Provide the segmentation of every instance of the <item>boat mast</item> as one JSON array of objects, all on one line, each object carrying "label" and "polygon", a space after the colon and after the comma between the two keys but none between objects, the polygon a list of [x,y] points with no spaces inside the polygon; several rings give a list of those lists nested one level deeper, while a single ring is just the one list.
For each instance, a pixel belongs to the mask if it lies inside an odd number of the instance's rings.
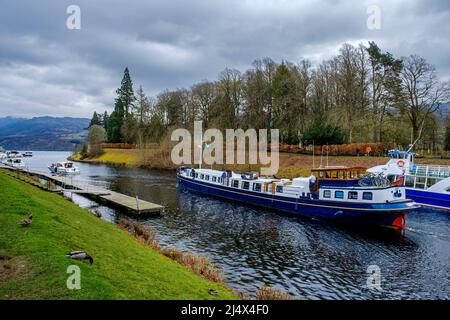
[{"label": "boat mast", "polygon": [[327,150],[326,159],[326,163],[327,169],[329,166],[329,157],[328,159],[329,155],[329,153],[328,142],[326,146]]},{"label": "boat mast", "polygon": [[313,170],[315,167],[315,151],[314,140],[313,143]]},{"label": "boat mast", "polygon": [[200,141],[200,145],[198,146],[200,149],[200,154],[199,165],[199,169],[203,168],[202,167],[203,151],[203,136],[201,136],[200,139],[201,139]]},{"label": "boat mast", "polygon": [[321,151],[320,164],[320,168],[322,168],[323,158],[323,144],[321,147]]}]

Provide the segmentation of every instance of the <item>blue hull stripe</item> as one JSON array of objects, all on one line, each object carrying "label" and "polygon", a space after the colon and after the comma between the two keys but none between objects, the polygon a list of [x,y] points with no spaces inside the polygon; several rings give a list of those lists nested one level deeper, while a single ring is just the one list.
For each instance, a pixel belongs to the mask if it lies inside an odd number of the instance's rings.
[{"label": "blue hull stripe", "polygon": [[413,199],[414,201],[423,205],[447,210],[450,210],[450,194],[445,194],[433,192],[417,189],[406,189],[406,193],[407,197]]}]

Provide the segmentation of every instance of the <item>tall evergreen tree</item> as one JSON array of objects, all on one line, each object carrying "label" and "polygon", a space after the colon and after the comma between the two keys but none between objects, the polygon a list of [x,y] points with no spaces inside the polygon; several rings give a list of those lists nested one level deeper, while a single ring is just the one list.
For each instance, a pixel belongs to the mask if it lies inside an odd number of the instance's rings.
[{"label": "tall evergreen tree", "polygon": [[108,126],[109,116],[107,111],[105,111],[102,118],[102,122],[101,124],[105,130],[106,130]]},{"label": "tall evergreen tree", "polygon": [[109,118],[108,128],[107,135],[109,142],[130,142],[129,131],[128,129],[131,116],[130,112],[136,99],[134,95],[132,81],[129,72],[128,68],[125,68],[123,77],[121,83],[121,87],[116,90],[117,96],[115,103],[114,110]]},{"label": "tall evergreen tree", "polygon": [[102,120],[101,122],[101,116],[99,116],[94,110],[94,113],[92,119],[91,119],[89,127],[90,127],[94,125],[101,125],[102,123],[101,124]]}]

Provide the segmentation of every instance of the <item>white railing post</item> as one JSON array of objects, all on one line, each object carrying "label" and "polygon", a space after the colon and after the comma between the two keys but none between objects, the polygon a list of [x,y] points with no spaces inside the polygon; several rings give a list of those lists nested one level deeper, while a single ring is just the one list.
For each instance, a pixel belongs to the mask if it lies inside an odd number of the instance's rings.
[{"label": "white railing post", "polygon": [[136,196],[136,206],[138,214],[140,212],[139,203],[139,199],[137,194]]}]

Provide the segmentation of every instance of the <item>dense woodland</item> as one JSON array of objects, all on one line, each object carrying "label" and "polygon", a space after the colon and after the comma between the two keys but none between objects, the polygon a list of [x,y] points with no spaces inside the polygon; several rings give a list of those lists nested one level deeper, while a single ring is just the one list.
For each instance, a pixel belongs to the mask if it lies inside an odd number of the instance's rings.
[{"label": "dense woodland", "polygon": [[99,125],[105,128],[108,143],[135,143],[142,146],[149,142],[159,142],[167,137],[174,128],[192,128],[194,120],[202,120],[205,128],[232,128],[279,129],[281,143],[307,145],[313,142],[317,145],[328,144],[388,142],[405,146],[416,140],[421,149],[434,151],[450,149],[450,121],[447,115],[448,102],[450,98],[450,83],[440,81],[434,67],[419,56],[397,57],[381,50],[375,43],[371,42],[367,45],[353,46],[345,43],[341,48],[338,55],[316,66],[306,59],[295,63],[287,61],[276,62],[269,58],[254,61],[251,68],[243,72],[228,68],[221,72],[216,81],[202,81],[186,88],[162,92],[155,97],[148,97],[141,86],[135,90],[127,67],[115,101],[114,110],[110,115],[94,113],[91,125]]}]

